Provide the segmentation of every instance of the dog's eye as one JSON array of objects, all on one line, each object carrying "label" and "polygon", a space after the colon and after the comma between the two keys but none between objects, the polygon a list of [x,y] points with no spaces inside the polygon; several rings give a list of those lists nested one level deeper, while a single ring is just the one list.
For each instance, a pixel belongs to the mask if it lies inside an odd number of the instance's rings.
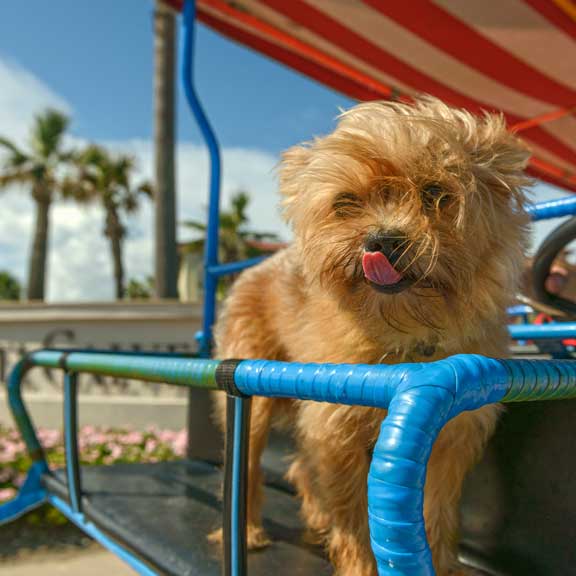
[{"label": "dog's eye", "polygon": [[421,190],[423,204],[426,209],[433,209],[440,208],[447,204],[449,199],[449,195],[443,186],[439,183],[435,182],[431,182],[424,185]]},{"label": "dog's eye", "polygon": [[346,192],[337,195],[332,205],[332,207],[337,217],[343,218],[352,215],[362,208],[362,201],[358,196],[352,193]]}]

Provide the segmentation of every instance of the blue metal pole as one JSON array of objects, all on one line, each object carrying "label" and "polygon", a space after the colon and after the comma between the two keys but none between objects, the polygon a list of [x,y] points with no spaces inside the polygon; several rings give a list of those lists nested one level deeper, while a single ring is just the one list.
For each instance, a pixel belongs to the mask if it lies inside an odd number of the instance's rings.
[{"label": "blue metal pole", "polygon": [[201,343],[200,352],[202,356],[209,356],[211,347],[212,329],[215,320],[216,292],[218,280],[216,275],[212,273],[211,268],[218,265],[219,212],[220,206],[221,166],[220,148],[214,131],[206,115],[196,92],[194,78],[194,61],[196,10],[196,0],[185,0],[183,10],[183,19],[184,35],[182,61],[182,80],[186,98],[200,129],[209,151],[211,171],[210,177],[209,205],[204,260],[204,298],[203,339]]},{"label": "blue metal pole", "polygon": [[534,313],[534,309],[530,306],[522,304],[511,306],[507,309],[508,316],[518,316],[525,317],[526,315]]},{"label": "blue metal pole", "polygon": [[575,215],[576,213],[576,197],[570,197],[566,198],[561,198],[540,203],[526,207],[526,211],[531,215],[532,221],[536,221],[566,216]]},{"label": "blue metal pole", "polygon": [[81,513],[81,482],[79,458],[78,443],[78,430],[77,373],[64,372],[64,421],[65,443],[65,459],[69,498],[72,510],[76,513]]},{"label": "blue metal pole", "polygon": [[556,339],[561,339],[576,338],[576,323],[572,322],[561,322],[538,325],[527,324],[511,325],[507,327],[512,338],[518,340],[533,340]]},{"label": "blue metal pole", "polygon": [[25,359],[17,363],[13,369],[8,379],[8,399],[11,412],[32,460],[39,462],[39,466],[42,471],[48,471],[48,466],[44,452],[38,438],[27,409],[23,401],[21,386],[24,375],[28,366],[29,359]]},{"label": "blue metal pole", "polygon": [[114,540],[91,522],[87,520],[83,514],[74,511],[66,502],[62,500],[54,494],[47,494],[48,501],[84,532],[90,536],[134,569],[136,573],[145,576],[158,576],[158,572],[154,570],[129,550]]},{"label": "blue metal pole", "polygon": [[256,265],[265,260],[269,256],[261,256],[245,260],[222,264],[216,266],[210,267],[210,273],[218,277],[224,276],[229,274],[233,274],[241,271],[252,266]]}]

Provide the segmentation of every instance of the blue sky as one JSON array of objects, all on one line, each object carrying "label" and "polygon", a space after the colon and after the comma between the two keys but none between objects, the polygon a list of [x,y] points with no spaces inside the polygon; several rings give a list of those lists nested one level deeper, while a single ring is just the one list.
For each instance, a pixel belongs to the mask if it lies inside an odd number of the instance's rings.
[{"label": "blue sky", "polygon": [[[72,117],[71,133],[76,143],[93,140],[134,156],[139,167],[138,178],[151,178],[153,173],[152,128],[153,0],[29,0],[0,2],[0,133],[25,146],[28,127],[34,115],[48,106],[61,108]],[[290,233],[279,217],[277,187],[274,172],[279,152],[294,144],[330,130],[340,107],[349,107],[353,102],[288,69],[235,44],[200,26],[198,36],[197,87],[223,147],[223,204],[239,189],[248,190],[252,198],[250,217],[255,229],[275,232],[288,239]],[[53,301],[108,300],[114,297],[109,249],[102,235],[102,214],[97,207],[83,208],[59,202],[52,209],[52,229],[50,237],[48,299]],[[179,90],[177,167],[178,221],[204,218],[209,164],[200,137]],[[13,189],[0,196],[0,269],[7,269],[24,281],[33,221],[33,207],[27,190]],[[125,248],[128,276],[141,278],[153,273],[152,206],[145,204],[140,212],[127,222],[129,233]],[[537,200],[559,196],[560,191],[541,185],[535,188]],[[555,223],[546,221],[536,227],[537,242]],[[184,240],[190,233],[180,225],[177,237]]]},{"label": "blue sky", "polygon": [[[75,111],[73,130],[85,138],[115,140],[134,138],[148,139],[152,134],[152,20],[153,2],[149,0],[31,0],[24,2],[3,2],[0,8],[0,55],[7,56],[30,71],[73,105]],[[197,76],[199,91],[223,145],[260,148],[275,153],[314,134],[328,131],[339,106],[348,106],[351,101],[275,63],[221,37],[201,25],[198,36]],[[185,140],[197,141],[199,137],[179,94],[179,137]]]}]

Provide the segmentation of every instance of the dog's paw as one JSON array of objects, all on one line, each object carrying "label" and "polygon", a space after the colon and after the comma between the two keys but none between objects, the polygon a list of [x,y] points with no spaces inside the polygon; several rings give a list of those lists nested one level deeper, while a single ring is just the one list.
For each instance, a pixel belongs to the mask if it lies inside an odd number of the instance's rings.
[{"label": "dog's paw", "polygon": [[[247,527],[247,548],[250,550],[255,550],[264,548],[269,545],[271,541],[266,534],[264,530],[261,526],[249,525]],[[219,528],[208,535],[208,541],[221,547],[223,543],[223,529]]]},{"label": "dog's paw", "polygon": [[271,544],[271,541],[266,534],[264,530],[261,526],[251,525],[247,525],[247,548],[250,550],[255,550],[264,548]]},{"label": "dog's paw", "polygon": [[223,542],[223,528],[219,528],[209,534],[207,538],[210,543],[215,544],[222,546]]}]

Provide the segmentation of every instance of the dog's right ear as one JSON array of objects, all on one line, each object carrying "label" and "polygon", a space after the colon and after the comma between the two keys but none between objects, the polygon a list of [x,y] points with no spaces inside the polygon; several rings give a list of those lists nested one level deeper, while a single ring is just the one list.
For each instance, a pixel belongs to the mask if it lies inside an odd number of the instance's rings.
[{"label": "dog's right ear", "polygon": [[280,191],[283,197],[282,201],[283,215],[286,221],[292,223],[298,197],[305,186],[303,175],[304,176],[310,163],[312,152],[309,144],[299,146],[294,146],[283,153],[279,168]]}]

